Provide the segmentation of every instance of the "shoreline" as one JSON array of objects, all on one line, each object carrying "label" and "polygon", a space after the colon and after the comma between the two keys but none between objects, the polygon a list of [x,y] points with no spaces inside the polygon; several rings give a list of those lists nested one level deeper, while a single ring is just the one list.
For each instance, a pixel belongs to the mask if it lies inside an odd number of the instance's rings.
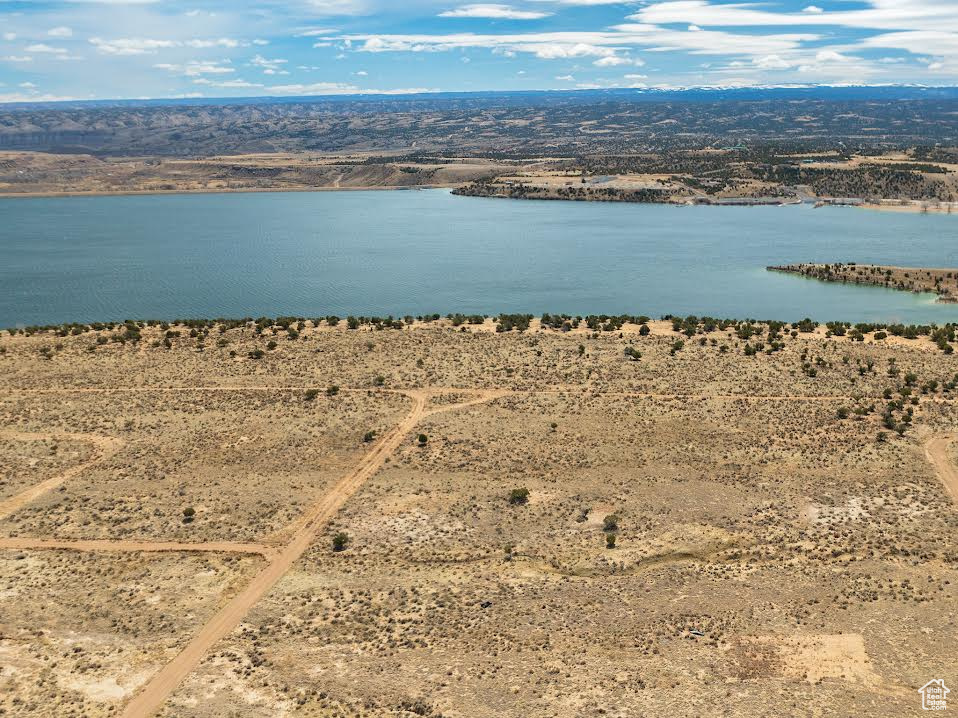
[{"label": "shoreline", "polygon": [[767,266],[766,271],[791,275],[825,283],[855,284],[859,286],[874,287],[915,294],[926,294],[934,298],[934,304],[958,305],[958,269],[864,264],[850,262],[846,263],[803,263]]},{"label": "shoreline", "polygon": [[16,193],[0,192],[0,199],[12,199],[80,197],[139,196],[159,195],[157,196],[195,194],[238,194],[255,193],[324,192],[391,191],[443,189],[455,189],[458,185],[441,184],[443,185],[400,185],[357,187],[282,187],[260,188],[256,187],[219,189],[215,188],[158,190],[76,191],[63,191],[25,192]]},{"label": "shoreline", "polygon": [[858,205],[847,205],[855,208],[885,212],[892,212],[906,214],[941,214],[945,215],[958,214],[958,203],[952,203],[948,206],[944,207],[931,205],[909,204],[901,205],[892,203],[900,200],[888,200],[887,203],[865,203]]},{"label": "shoreline", "polygon": [[[265,320],[291,325],[309,321],[309,329],[316,331],[383,331],[433,329],[450,329],[461,332],[497,332],[497,324],[504,323],[509,327],[504,331],[531,332],[545,331],[575,335],[590,335],[596,332],[642,334],[642,327],[647,325],[654,335],[680,333],[678,327],[689,317],[666,313],[655,317],[625,313],[613,314],[600,313],[498,312],[474,313],[450,312],[417,315],[379,314],[316,315],[312,314],[277,315],[217,317],[200,315],[172,318],[147,317],[82,321],[67,321],[47,324],[0,326],[0,341],[16,335],[44,333],[79,328],[82,333],[112,330],[133,324],[149,327],[169,326],[188,329],[203,324],[221,324],[233,327],[257,325]],[[869,326],[868,333],[893,326],[910,327],[932,327],[931,323],[906,324],[893,321],[814,320],[807,317],[801,320],[766,318],[713,317],[704,314],[687,316],[719,326],[730,326],[750,324],[781,324],[785,326],[807,324],[812,328],[801,328],[804,335],[825,335],[831,325]],[[958,327],[958,322],[946,325]]]},{"label": "shoreline", "polygon": [[903,200],[888,199],[886,203],[845,203],[829,202],[829,198],[820,198],[777,201],[770,197],[768,202],[750,198],[729,198],[725,200],[705,201],[698,199],[691,201],[653,201],[643,202],[621,199],[581,198],[545,196],[528,196],[516,197],[499,194],[472,194],[453,192],[457,196],[503,200],[594,203],[605,204],[625,204],[671,206],[676,207],[777,207],[810,206],[816,209],[829,208],[846,208],[872,210],[882,212],[896,212],[904,214],[927,214],[958,215],[958,203],[953,203],[952,207],[892,204]]},{"label": "shoreline", "polygon": [[640,202],[623,199],[576,198],[542,196],[515,197],[493,194],[484,195],[456,192],[470,183],[445,183],[443,184],[348,186],[245,187],[237,188],[188,188],[165,190],[117,190],[17,192],[0,192],[0,199],[18,199],[96,197],[242,194],[255,193],[290,193],[435,190],[442,189],[451,191],[455,196],[474,198],[563,202],[587,202],[607,204],[636,204],[685,207],[786,207],[812,205],[816,208],[838,207],[910,214],[958,215],[958,202],[948,206],[940,206],[913,204],[895,204],[903,200],[888,199],[881,203],[832,203],[826,198],[774,201],[773,197],[765,201],[753,198],[730,198],[713,201],[658,201]]}]

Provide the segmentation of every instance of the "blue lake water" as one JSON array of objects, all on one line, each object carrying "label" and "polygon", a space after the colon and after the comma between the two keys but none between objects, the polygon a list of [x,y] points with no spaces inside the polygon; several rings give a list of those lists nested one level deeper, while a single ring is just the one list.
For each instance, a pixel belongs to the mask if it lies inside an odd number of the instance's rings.
[{"label": "blue lake water", "polygon": [[805,261],[853,261],[914,266],[958,267],[958,217],[874,212],[851,208],[771,207],[677,207],[658,205],[524,201],[457,197],[444,190],[317,192],[0,199],[0,326],[138,318],[230,317],[270,315],[387,314],[527,312],[693,314],[721,317],[941,323],[958,320],[958,306],[934,304],[933,297],[876,288],[821,283],[765,271],[765,265]]}]

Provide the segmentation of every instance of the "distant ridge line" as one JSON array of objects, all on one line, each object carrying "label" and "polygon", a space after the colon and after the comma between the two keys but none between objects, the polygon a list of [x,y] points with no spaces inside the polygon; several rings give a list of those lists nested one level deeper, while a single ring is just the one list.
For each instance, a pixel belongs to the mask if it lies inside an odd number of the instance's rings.
[{"label": "distant ridge line", "polygon": [[0,110],[31,109],[71,109],[105,107],[135,107],[255,105],[359,102],[373,104],[426,101],[507,101],[513,104],[522,104],[526,101],[543,100],[563,102],[592,102],[600,99],[639,102],[674,101],[696,101],[701,102],[774,99],[865,100],[913,100],[958,99],[958,87],[907,84],[887,85],[777,85],[744,87],[702,86],[667,88],[614,88],[571,90],[560,89],[520,90],[443,91],[395,94],[385,93],[364,93],[321,95],[282,96],[160,98],[65,100],[61,101],[0,103]]}]

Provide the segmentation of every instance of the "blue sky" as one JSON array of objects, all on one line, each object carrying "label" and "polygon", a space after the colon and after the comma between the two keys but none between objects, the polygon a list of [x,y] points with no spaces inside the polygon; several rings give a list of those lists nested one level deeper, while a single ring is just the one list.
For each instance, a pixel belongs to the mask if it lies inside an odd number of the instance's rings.
[{"label": "blue sky", "polygon": [[603,0],[520,0],[492,3],[445,0],[220,0],[211,2],[177,0],[0,0],[0,102],[61,99],[339,94],[343,93],[653,87],[916,83],[930,85],[958,85],[958,0],[769,0],[765,2],[725,2],[718,0],[669,0],[622,2]]}]

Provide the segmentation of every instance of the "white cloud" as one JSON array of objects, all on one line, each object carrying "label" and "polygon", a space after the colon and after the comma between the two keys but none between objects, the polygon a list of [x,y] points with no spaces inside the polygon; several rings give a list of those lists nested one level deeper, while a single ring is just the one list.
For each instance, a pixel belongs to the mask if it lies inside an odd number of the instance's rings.
[{"label": "white cloud", "polygon": [[240,79],[229,80],[216,83],[212,83],[217,87],[228,88],[240,88],[263,87],[263,84],[250,82]]},{"label": "white cloud", "polygon": [[830,62],[847,62],[853,59],[833,50],[826,50],[828,49],[817,52],[815,58],[818,63]]},{"label": "white cloud", "polygon": [[294,37],[306,37],[325,36],[336,33],[338,30],[327,28],[308,28],[300,31],[295,34]]},{"label": "white cloud", "polygon": [[13,32],[5,32],[2,36],[5,41],[11,42],[17,39],[17,34]]},{"label": "white cloud", "polygon": [[160,49],[176,47],[180,44],[176,41],[141,38],[124,38],[108,41],[94,36],[88,41],[95,46],[98,52],[109,55],[129,56],[155,53]]},{"label": "white cloud", "polygon": [[858,46],[864,48],[875,48],[898,49],[917,55],[948,55],[958,57],[958,32],[922,31],[885,33],[863,39],[858,42]]},{"label": "white cloud", "polygon": [[33,61],[33,58],[29,56],[22,56],[8,55],[0,57],[0,61],[4,62],[15,63],[28,63]]},{"label": "white cloud", "polygon": [[778,12],[756,9],[760,5],[748,3],[715,4],[706,0],[667,0],[648,5],[632,15],[630,19],[650,24],[694,23],[700,26],[740,27],[747,26],[841,26],[865,29],[906,30],[958,30],[958,4],[952,0],[864,0],[868,7],[861,9],[825,11],[814,5],[806,7],[803,12]]},{"label": "white cloud", "polygon": [[73,33],[72,28],[65,26],[60,26],[49,29],[47,33],[50,37],[67,38],[72,37]]},{"label": "white cloud", "polygon": [[260,83],[254,83],[246,81],[242,79],[220,80],[214,80],[204,77],[198,77],[193,80],[193,84],[221,88],[238,88],[265,87]]},{"label": "white cloud", "polygon": [[37,102],[61,102],[74,100],[78,98],[71,96],[64,96],[49,94],[41,94],[34,91],[28,91],[26,94],[22,93],[0,94],[0,103]]},{"label": "white cloud", "polygon": [[654,52],[681,50],[696,54],[735,55],[781,54],[799,50],[804,42],[819,40],[820,36],[812,34],[786,34],[748,35],[717,31],[686,32],[645,24],[622,24],[608,31],[592,32],[549,32],[545,33],[483,34],[464,33],[441,35],[345,35],[327,39],[360,43],[358,50],[368,52],[436,52],[467,48],[485,48],[501,52],[507,51],[529,53],[544,59],[559,59],[613,56],[632,47],[642,47]]},{"label": "white cloud", "polygon": [[137,38],[123,38],[111,40],[106,40],[99,37],[89,38],[90,43],[94,45],[100,53],[109,55],[130,56],[134,55],[153,54],[162,49],[185,47],[197,49],[221,48],[232,49],[249,46],[246,42],[226,37],[207,39],[173,40],[167,39]]},{"label": "white cloud", "polygon": [[516,46],[516,50],[530,52],[543,59],[567,59],[591,56],[609,57],[613,56],[614,50],[609,48],[581,42],[579,43],[545,43],[522,46]]},{"label": "white cloud", "polygon": [[268,87],[268,90],[272,93],[283,95],[301,95],[355,93],[360,89],[354,86],[341,83],[323,82],[318,83],[278,85]]},{"label": "white cloud", "polygon": [[753,60],[753,64],[757,67],[763,69],[779,70],[786,69],[793,67],[794,63],[784,59],[778,55],[773,54],[755,58]]},{"label": "white cloud", "polygon": [[28,46],[24,49],[28,52],[46,54],[66,54],[68,51],[64,48],[55,47],[42,43],[36,43]]},{"label": "white cloud", "polygon": [[250,60],[250,64],[263,69],[265,74],[275,74],[282,71],[282,66],[288,62],[286,59],[277,58],[275,59],[268,59],[258,54]]},{"label": "white cloud", "polygon": [[551,12],[520,10],[508,5],[500,4],[469,4],[453,10],[449,10],[439,13],[439,17],[452,18],[484,18],[495,19],[528,20],[540,19],[550,16]]},{"label": "white cloud", "polygon": [[556,76],[555,79],[559,81],[570,82],[574,82],[575,78],[571,75],[564,75],[560,76]]},{"label": "white cloud", "polygon": [[235,48],[245,44],[237,40],[230,38],[219,38],[215,39],[195,39],[186,41],[184,44],[190,47],[199,49],[206,48],[216,47]]},{"label": "white cloud", "polygon": [[185,64],[159,63],[153,65],[153,67],[189,77],[195,77],[208,74],[227,74],[232,73],[236,70],[226,64],[230,61],[226,60],[219,63],[192,61]]},{"label": "white cloud", "polygon": [[641,66],[645,64],[643,60],[639,59],[635,59],[628,57],[616,55],[607,55],[593,62],[593,65],[600,67],[609,67],[627,65]]}]

